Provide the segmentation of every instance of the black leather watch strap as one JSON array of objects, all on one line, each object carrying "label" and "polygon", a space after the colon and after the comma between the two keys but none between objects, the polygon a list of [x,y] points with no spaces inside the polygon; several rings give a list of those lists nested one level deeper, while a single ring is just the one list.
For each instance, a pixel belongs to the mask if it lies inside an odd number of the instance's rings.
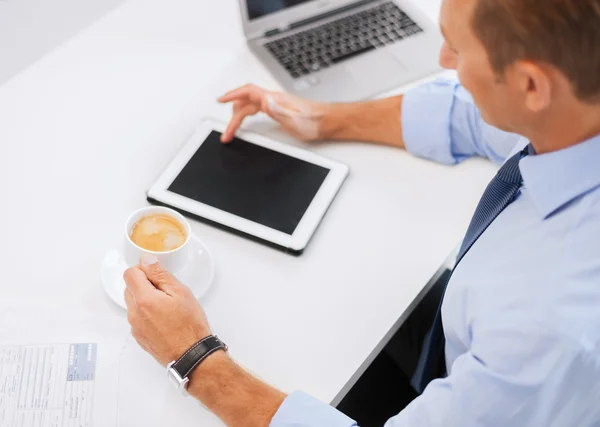
[{"label": "black leather watch strap", "polygon": [[216,336],[211,335],[201,340],[193,346],[176,361],[171,367],[176,370],[182,379],[187,378],[192,371],[205,359],[211,354],[221,349],[227,351],[227,346]]}]

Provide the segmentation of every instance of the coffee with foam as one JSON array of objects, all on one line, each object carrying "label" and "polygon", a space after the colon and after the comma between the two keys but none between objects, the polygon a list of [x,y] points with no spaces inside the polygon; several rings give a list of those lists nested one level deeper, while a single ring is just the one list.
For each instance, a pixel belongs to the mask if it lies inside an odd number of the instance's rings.
[{"label": "coffee with foam", "polygon": [[174,250],[180,247],[186,242],[187,238],[186,229],[177,219],[165,214],[155,214],[142,217],[133,226],[129,235],[132,242],[143,249],[155,252],[166,252]]}]

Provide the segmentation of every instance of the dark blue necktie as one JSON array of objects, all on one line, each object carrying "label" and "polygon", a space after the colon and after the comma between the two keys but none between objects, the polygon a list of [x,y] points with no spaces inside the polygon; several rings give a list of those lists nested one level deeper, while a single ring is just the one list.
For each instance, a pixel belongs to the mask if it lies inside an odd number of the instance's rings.
[{"label": "dark blue necktie", "polygon": [[[525,149],[507,160],[487,187],[478,205],[460,249],[456,263],[455,268],[472,246],[494,220],[515,198],[522,184],[522,178],[518,163],[523,157],[534,153],[532,145],[528,145]],[[445,376],[447,371],[445,361],[445,338],[442,323],[440,303],[433,325],[424,341],[422,351],[414,374],[411,383],[416,390],[421,393],[432,380]],[[446,287],[452,274],[451,273],[444,286]]]}]

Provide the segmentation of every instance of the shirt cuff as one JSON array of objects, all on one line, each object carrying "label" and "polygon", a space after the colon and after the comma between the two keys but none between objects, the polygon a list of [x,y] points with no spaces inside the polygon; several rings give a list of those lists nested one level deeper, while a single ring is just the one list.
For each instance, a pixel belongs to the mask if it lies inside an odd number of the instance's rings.
[{"label": "shirt cuff", "polygon": [[325,426],[330,427],[353,427],[357,426],[356,422],[334,408],[302,392],[297,391],[291,394],[286,398],[273,418],[269,427],[321,427]]},{"label": "shirt cuff", "polygon": [[450,165],[458,163],[458,159],[453,155],[452,150],[450,132],[450,119],[455,100],[455,93],[459,83],[454,80],[440,79],[432,83],[419,87],[408,92],[404,95],[402,107],[402,117],[403,137],[406,150],[416,156],[429,159],[441,163]]}]

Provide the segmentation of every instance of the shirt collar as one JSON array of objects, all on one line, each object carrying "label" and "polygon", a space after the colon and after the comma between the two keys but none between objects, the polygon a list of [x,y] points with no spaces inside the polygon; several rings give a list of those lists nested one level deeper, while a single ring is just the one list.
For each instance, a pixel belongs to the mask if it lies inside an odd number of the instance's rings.
[{"label": "shirt collar", "polygon": [[519,164],[524,183],[539,213],[546,218],[567,203],[599,186],[600,186],[600,134],[582,143],[554,152],[538,155],[530,155],[522,159]]}]

